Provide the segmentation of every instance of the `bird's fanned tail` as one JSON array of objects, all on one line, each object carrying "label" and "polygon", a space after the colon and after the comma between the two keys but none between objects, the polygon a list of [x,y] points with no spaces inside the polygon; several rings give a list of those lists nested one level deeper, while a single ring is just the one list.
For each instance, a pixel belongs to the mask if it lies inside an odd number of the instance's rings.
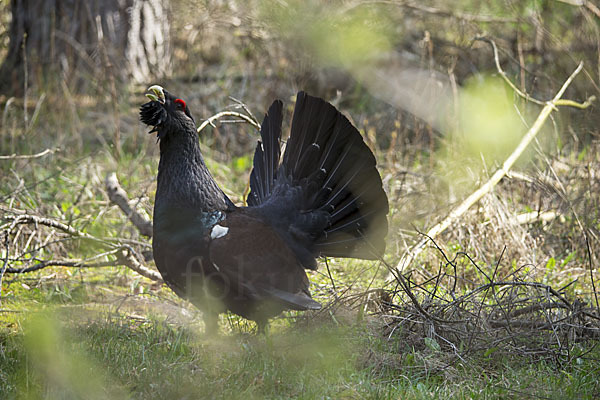
[{"label": "bird's fanned tail", "polygon": [[[251,191],[248,201],[249,205],[259,205],[269,200],[270,195],[277,196],[283,191],[276,190],[278,185],[299,186],[302,198],[298,203],[298,222],[294,226],[311,240],[309,244],[303,243],[314,256],[350,257],[369,259],[375,259],[384,253],[387,228],[388,201],[382,186],[381,177],[377,171],[375,158],[358,131],[335,107],[323,100],[300,92],[297,97],[290,134],[282,161],[279,165],[279,143],[281,132],[281,102],[275,102],[269,110],[261,131],[262,143],[257,146],[251,180]],[[325,229],[321,223],[310,223],[311,219],[317,221],[323,215],[327,216]]]}]

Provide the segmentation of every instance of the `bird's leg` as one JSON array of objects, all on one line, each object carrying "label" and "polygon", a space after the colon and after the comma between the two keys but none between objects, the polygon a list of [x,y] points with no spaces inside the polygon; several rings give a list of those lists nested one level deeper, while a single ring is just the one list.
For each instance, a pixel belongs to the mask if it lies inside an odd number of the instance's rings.
[{"label": "bird's leg", "polygon": [[266,331],[268,326],[268,319],[266,318],[263,318],[256,320],[257,326],[257,334],[262,334],[266,335]]},{"label": "bird's leg", "polygon": [[206,311],[203,313],[203,317],[205,325],[205,335],[210,336],[214,336],[218,334],[218,313],[211,311]]}]

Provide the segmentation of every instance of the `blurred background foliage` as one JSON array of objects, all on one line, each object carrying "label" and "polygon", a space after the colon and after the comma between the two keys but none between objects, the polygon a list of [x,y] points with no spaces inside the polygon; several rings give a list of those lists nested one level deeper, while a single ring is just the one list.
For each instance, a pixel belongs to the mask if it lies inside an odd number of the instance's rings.
[{"label": "blurred background foliage", "polygon": [[[133,72],[127,75],[115,70],[118,56],[106,63],[96,38],[80,44],[96,71],[85,68],[69,69],[64,65],[29,65],[27,90],[33,101],[43,94],[58,97],[40,111],[56,110],[56,101],[68,101],[66,92],[85,95],[76,101],[76,108],[95,107],[112,115],[115,101],[121,108],[135,105],[135,96],[150,82],[172,80],[194,104],[195,115],[207,117],[226,104],[230,95],[252,104],[254,110],[264,110],[273,97],[289,98],[301,88],[325,97],[364,115],[375,115],[378,144],[385,149],[390,145],[390,134],[398,117],[403,119],[400,141],[403,145],[439,145],[440,135],[448,130],[439,122],[443,114],[459,125],[465,121],[453,111],[461,106],[456,91],[470,81],[481,80],[496,71],[491,49],[486,43],[472,41],[477,36],[488,36],[496,41],[500,49],[500,62],[515,84],[534,97],[548,100],[581,59],[585,64],[585,77],[572,84],[566,98],[584,99],[598,91],[598,10],[590,3],[579,6],[556,0],[510,1],[462,1],[451,6],[433,1],[421,4],[403,1],[296,1],[256,0],[248,2],[224,1],[173,1],[166,5],[164,19],[170,28],[164,57],[169,59],[169,71],[152,68],[142,82],[132,80]],[[10,2],[3,2],[0,56],[5,56],[9,48]],[[577,118],[579,138],[588,141],[597,121],[595,112],[588,110],[585,118]],[[134,133],[123,129],[123,141],[136,141]],[[112,78],[119,80],[117,91],[110,88]],[[237,139],[246,151],[250,145],[242,138]],[[69,138],[81,144],[80,133]],[[111,43],[105,39],[101,46],[111,47]],[[7,89],[4,94],[5,103],[11,94]],[[12,80],[12,75],[6,74],[1,79]],[[570,118],[568,109],[560,118]],[[386,113],[386,118],[378,118],[377,113]],[[85,86],[76,83],[82,80],[89,81]],[[507,90],[508,101],[514,94]],[[97,0],[99,4],[112,2]]]},{"label": "blurred background foliage", "polygon": [[[359,125],[366,118],[377,146],[417,158],[434,154],[437,148],[455,143],[454,136],[444,139],[450,131],[471,131],[481,121],[501,121],[506,110],[491,100],[489,110],[463,108],[471,96],[462,94],[462,87],[496,73],[490,45],[472,40],[482,35],[495,39],[500,49],[500,61],[507,74],[520,89],[539,99],[548,100],[581,59],[585,64],[585,75],[569,88],[566,98],[583,99],[599,91],[598,42],[598,10],[590,3],[579,6],[556,0],[510,1],[462,1],[451,6],[442,2],[372,1],[182,1],[174,0],[165,4],[164,20],[169,32],[163,58],[168,58],[168,71],[156,67],[143,75],[144,81],[132,79],[136,65],[120,70],[118,57],[109,50],[112,44],[108,39],[81,44],[88,66],[69,69],[59,56],[55,64],[36,64],[32,55],[28,66],[20,65],[11,70],[29,69],[27,86],[14,87],[14,75],[3,74],[1,80],[9,80],[13,87],[3,93],[4,114],[2,144],[8,151],[14,149],[19,121],[31,121],[33,111],[39,106],[37,117],[43,116],[47,134],[40,138],[43,145],[68,143],[79,148],[99,144],[138,150],[141,139],[131,112],[141,91],[150,83],[160,81],[190,101],[196,117],[207,117],[229,104],[228,95],[243,100],[258,114],[275,98],[290,99],[297,90],[304,89],[333,101],[351,114]],[[598,124],[598,114],[591,110],[578,113],[574,122],[571,109],[561,113],[555,135],[561,135],[561,145],[574,146],[589,143]],[[253,138],[239,134],[239,127],[223,126],[216,137],[207,139],[234,156],[245,155],[252,146]],[[3,2],[0,56],[6,56],[9,49],[10,2]],[[516,100],[521,117],[527,119],[531,107],[507,89],[507,101]],[[499,136],[482,128],[479,140]],[[464,119],[472,112],[481,114],[469,122]],[[19,98],[10,103],[11,91],[18,92]],[[18,104],[27,88],[26,104]],[[485,94],[488,89],[480,83],[480,93]],[[576,130],[576,137],[567,130],[566,125]],[[68,56],[74,58],[84,55],[76,52]],[[119,143],[110,143],[117,136]]]}]

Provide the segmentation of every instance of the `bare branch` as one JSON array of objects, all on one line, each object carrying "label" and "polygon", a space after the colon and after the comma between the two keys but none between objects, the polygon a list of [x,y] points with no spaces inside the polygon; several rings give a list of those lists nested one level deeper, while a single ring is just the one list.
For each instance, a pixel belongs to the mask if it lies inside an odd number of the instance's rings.
[{"label": "bare branch", "polygon": [[[18,274],[36,271],[48,267],[55,266],[79,268],[86,268],[116,266],[123,265],[128,267],[143,276],[155,281],[163,281],[159,273],[146,267],[141,261],[143,257],[137,256],[132,246],[120,243],[120,239],[104,240],[78,230],[61,222],[47,218],[40,217],[27,214],[15,216],[5,216],[5,218],[11,221],[10,225],[4,233],[6,242],[5,244],[6,252],[3,264],[1,271],[5,273]],[[92,240],[97,242],[108,248],[109,250],[85,259],[66,259],[44,260],[37,262],[37,264],[18,268],[8,267],[9,257],[9,245],[8,238],[12,230],[17,226],[23,224],[42,225],[59,230],[73,237]],[[110,255],[117,256],[116,260],[93,261]],[[18,260],[21,261],[39,261],[37,260]]]},{"label": "bare branch", "polygon": [[105,180],[105,185],[110,201],[119,206],[119,207],[141,234],[148,237],[152,237],[153,231],[152,222],[147,219],[130,206],[128,196],[124,189],[120,185],[115,173],[108,173]]},{"label": "bare branch", "polygon": [[549,222],[555,219],[561,215],[557,212],[553,211],[549,211],[541,212],[535,211],[531,212],[519,214],[515,216],[515,222],[520,225],[529,224],[537,222]]},{"label": "bare branch", "polygon": [[361,1],[357,4],[350,6],[346,11],[354,9],[354,8],[368,5],[379,4],[391,5],[409,9],[433,15],[452,18],[468,22],[497,23],[513,23],[518,21],[513,18],[496,17],[489,15],[478,15],[465,13],[458,11],[450,11],[432,7],[427,5],[420,4],[419,2],[403,1],[377,0],[372,0],[370,1]]},{"label": "bare branch", "polygon": [[[521,97],[529,101],[539,105],[546,105],[549,103],[534,98],[527,93],[520,90],[508,77],[502,68],[500,64],[497,46],[494,41],[486,37],[476,37],[473,41],[483,41],[488,43],[492,46],[496,67],[498,72],[507,84]],[[572,100],[555,98],[553,101],[554,106],[568,106],[583,109],[588,108],[596,98],[595,96],[590,96],[583,104]],[[580,72],[578,71],[572,74],[572,77]],[[582,68],[581,62],[578,69]],[[568,81],[567,87],[570,83],[570,81]]]},{"label": "bare branch", "polygon": [[101,240],[97,238],[84,232],[78,230],[70,226],[58,221],[47,218],[26,214],[15,216],[5,216],[5,218],[12,221],[12,227],[22,224],[37,224],[55,228],[74,236],[97,240]]},{"label": "bare branch", "polygon": [[[21,268],[5,268],[5,273],[16,274],[28,273],[50,267],[56,266],[61,267],[84,268],[113,267],[121,265],[126,266],[139,274],[156,282],[162,282],[162,277],[158,272],[148,268],[140,262],[130,246],[125,245],[106,253],[82,260],[70,259],[65,259],[47,260],[41,261],[34,265]],[[111,260],[92,262],[88,262],[103,256],[112,254],[117,255],[117,259]]]},{"label": "bare branch", "polygon": [[53,149],[47,149],[41,152],[35,154],[27,155],[11,154],[13,155],[0,155],[0,160],[12,160],[29,159],[33,159],[40,158],[49,154],[52,154],[59,151],[58,147]]},{"label": "bare branch", "polygon": [[152,270],[148,268],[140,262],[134,251],[128,246],[123,252],[120,258],[121,262],[139,274],[147,278],[157,282],[162,282],[162,277],[158,271]]},{"label": "bare branch", "polygon": [[5,256],[3,262],[2,267],[0,270],[0,305],[2,301],[2,281],[3,277],[7,270],[8,261],[9,257],[9,236],[8,232],[4,232],[5,237],[4,235]]},{"label": "bare branch", "polygon": [[212,116],[206,120],[197,128],[197,132],[199,133],[208,125],[214,126],[214,121],[226,116],[236,117],[251,125],[258,131],[260,131],[260,124],[256,120],[249,116],[238,112],[230,111],[222,111]]},{"label": "bare branch", "polygon": [[252,112],[247,106],[244,102],[231,96],[228,97],[233,101],[246,112],[248,116],[250,116],[254,121],[260,128],[260,123],[253,113]]},{"label": "bare branch", "polygon": [[21,268],[7,268],[5,273],[16,274],[27,273],[37,271],[45,268],[55,266],[62,267],[85,268],[106,267],[113,266],[117,266],[121,264],[116,261],[103,261],[99,262],[87,263],[83,260],[59,259],[54,260],[48,260],[42,261],[32,266]]}]

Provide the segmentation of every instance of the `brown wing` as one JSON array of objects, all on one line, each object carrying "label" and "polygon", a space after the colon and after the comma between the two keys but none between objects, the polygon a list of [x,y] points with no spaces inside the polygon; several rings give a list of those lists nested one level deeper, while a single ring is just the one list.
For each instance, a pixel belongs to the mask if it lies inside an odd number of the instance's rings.
[{"label": "brown wing", "polygon": [[298,262],[294,254],[273,229],[259,218],[252,215],[245,209],[240,209],[228,214],[227,218],[214,227],[211,233],[212,238],[209,248],[209,257],[215,268],[229,279],[234,291],[256,299],[265,299],[278,300],[295,309],[320,309],[320,304],[310,298],[308,290],[309,282],[304,270]]}]

